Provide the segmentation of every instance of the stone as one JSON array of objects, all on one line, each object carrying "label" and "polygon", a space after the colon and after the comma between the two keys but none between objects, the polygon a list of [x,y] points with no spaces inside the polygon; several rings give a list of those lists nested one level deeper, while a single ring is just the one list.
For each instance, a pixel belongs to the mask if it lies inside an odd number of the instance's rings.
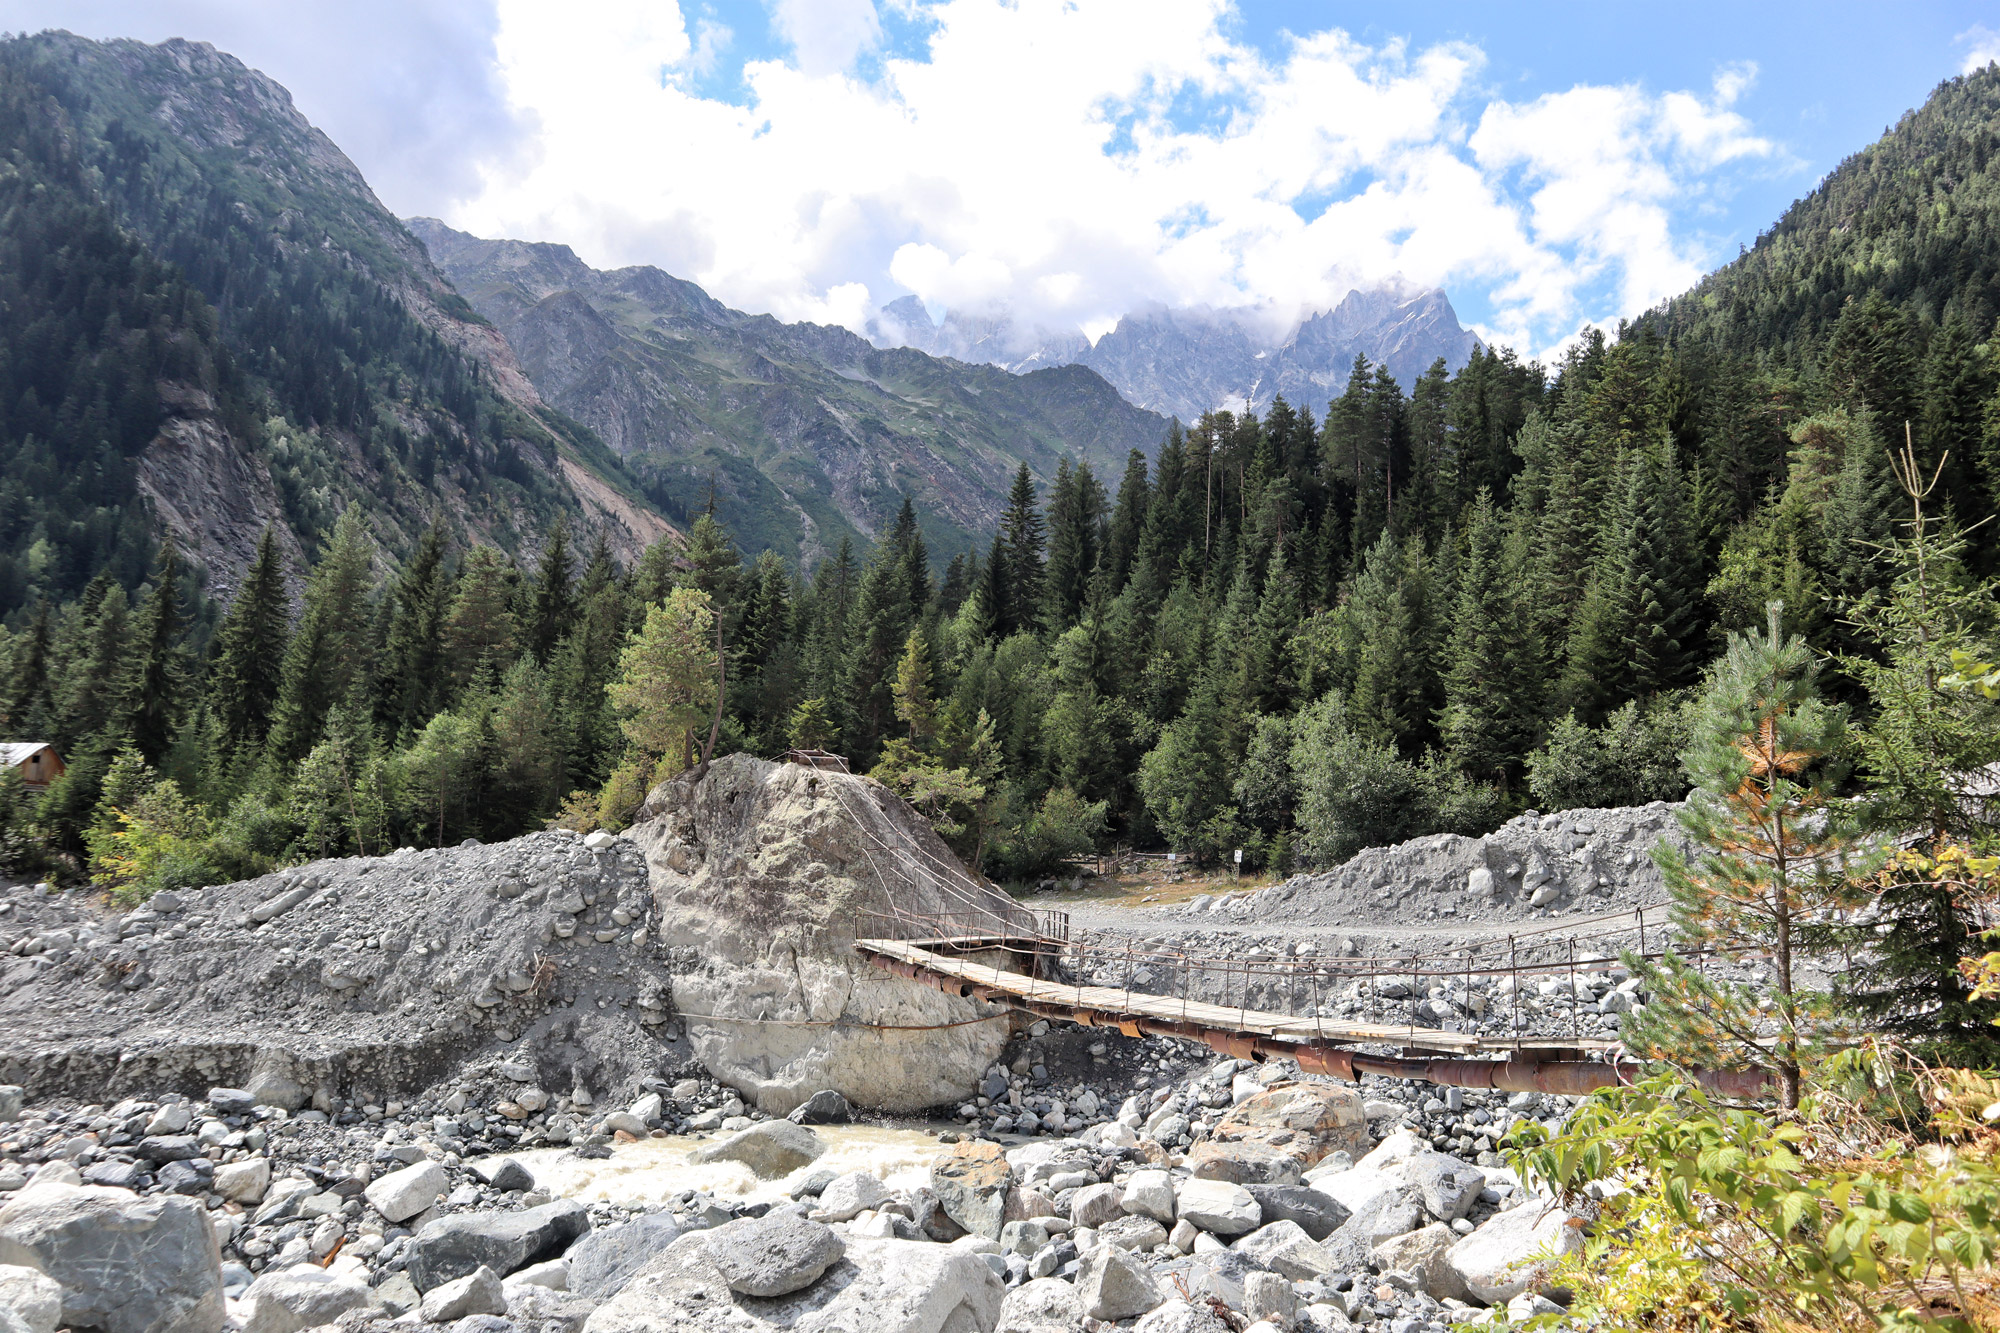
[{"label": "stone", "polygon": [[601,1299],[610,1297],[684,1233],[667,1214],[646,1214],[628,1223],[592,1230],[574,1244],[564,1257],[568,1270],[568,1291],[585,1297]]},{"label": "stone", "polygon": [[307,1263],[286,1269],[269,1271],[258,1277],[243,1296],[243,1333],[292,1333],[333,1323],[347,1311],[375,1308],[380,1304],[368,1283],[352,1275],[332,1272]]},{"label": "stone", "polygon": [[1423,1221],[1423,1212],[1416,1190],[1408,1186],[1401,1186],[1397,1191],[1375,1195],[1354,1212],[1334,1235],[1355,1240],[1370,1249],[1395,1236],[1399,1236],[1416,1229]]},{"label": "stone", "polygon": [[209,1089],[205,1099],[220,1116],[241,1116],[251,1111],[257,1103],[254,1094],[244,1089],[214,1087]]},{"label": "stone", "polygon": [[149,1136],[141,1139],[132,1152],[142,1160],[156,1164],[186,1160],[204,1155],[202,1146],[194,1136],[182,1134]]},{"label": "stone", "polygon": [[1299,1183],[1302,1174],[1299,1159],[1285,1152],[1253,1142],[1225,1143],[1205,1142],[1195,1146],[1186,1156],[1186,1163],[1193,1178],[1225,1181],[1241,1185],[1258,1184],[1281,1185]]},{"label": "stone", "polygon": [[955,1145],[932,1164],[930,1185],[946,1214],[969,1234],[997,1241],[1006,1217],[1007,1195],[1014,1173],[998,1143],[970,1139]]},{"label": "stone", "polygon": [[1402,1176],[1418,1190],[1426,1210],[1441,1222],[1449,1223],[1465,1216],[1477,1201],[1480,1193],[1486,1186],[1486,1176],[1477,1168],[1445,1153],[1426,1152],[1414,1154],[1400,1165]]},{"label": "stone", "polygon": [[1404,1179],[1385,1170],[1369,1166],[1355,1166],[1342,1171],[1314,1175],[1310,1182],[1311,1187],[1331,1198],[1350,1215],[1369,1205],[1377,1196],[1397,1194],[1409,1188]]},{"label": "stone", "polygon": [[479,1266],[473,1272],[435,1286],[425,1292],[420,1305],[421,1317],[427,1322],[437,1323],[454,1321],[473,1315],[487,1314],[504,1315],[508,1307],[500,1276],[489,1267]]},{"label": "stone", "polygon": [[1468,872],[1466,887],[1468,893],[1481,896],[1489,896],[1495,892],[1495,878],[1491,870],[1484,866],[1478,866]]},{"label": "stone", "polygon": [[1358,1157],[1369,1150],[1373,1142],[1358,1090],[1332,1084],[1287,1083],[1266,1089],[1233,1107],[1216,1126],[1210,1137],[1214,1143],[1257,1143],[1281,1151],[1297,1159],[1302,1167],[1310,1167],[1335,1151],[1346,1151]]},{"label": "stone", "polygon": [[1247,1256],[1226,1248],[1217,1249],[1172,1261],[1155,1271],[1167,1289],[1185,1293],[1199,1304],[1214,1296],[1232,1310],[1241,1310],[1245,1296],[1245,1280],[1250,1273],[1262,1270]]},{"label": "stone", "polygon": [[1373,1252],[1374,1265],[1382,1271],[1402,1271],[1417,1275],[1424,1294],[1436,1300],[1464,1300],[1467,1292],[1463,1279],[1449,1266],[1448,1253],[1459,1238],[1448,1224],[1439,1222],[1382,1242]]},{"label": "stone", "polygon": [[405,1272],[396,1272],[391,1274],[375,1287],[375,1294],[386,1312],[394,1318],[420,1308],[421,1296]]},{"label": "stone", "polygon": [[1050,1242],[1050,1234],[1046,1226],[1036,1220],[1018,1220],[1005,1223],[998,1243],[1003,1253],[1012,1253],[1027,1257],[1031,1256]]},{"label": "stone", "polygon": [[19,1119],[26,1099],[26,1089],[19,1085],[0,1085],[0,1123],[12,1122]]},{"label": "stone", "polygon": [[1277,1326],[1288,1326],[1297,1313],[1297,1299],[1290,1282],[1284,1277],[1272,1272],[1254,1272],[1246,1276],[1243,1315],[1253,1321],[1266,1321]]},{"label": "stone", "polygon": [[978,1333],[996,1326],[1006,1291],[1001,1279],[980,1254],[952,1246],[892,1239],[851,1238],[845,1257],[808,1289],[750,1307],[733,1301],[725,1278],[702,1246],[700,1232],[678,1239],[590,1317],[583,1333],[826,1333]]},{"label": "stone", "polygon": [[1069,1215],[1073,1223],[1080,1226],[1100,1227],[1124,1215],[1126,1211],[1123,1205],[1127,1187],[1115,1184],[1094,1184],[1079,1189],[1071,1199]]},{"label": "stone", "polygon": [[560,1255],[591,1226],[586,1208],[575,1200],[562,1200],[530,1209],[509,1212],[491,1211],[456,1214],[428,1222],[410,1242],[407,1270],[419,1290],[425,1292],[486,1266],[502,1277],[528,1265]]},{"label": "stone", "polygon": [[1154,1218],[1137,1215],[1123,1215],[1096,1231],[1101,1243],[1136,1251],[1149,1251],[1167,1242],[1168,1230]]},{"label": "stone", "polygon": [[1288,1221],[1296,1223],[1315,1241],[1324,1240],[1346,1221],[1350,1214],[1348,1209],[1330,1195],[1308,1186],[1248,1184],[1246,1188],[1257,1201],[1265,1222]]},{"label": "stone", "polygon": [[213,1180],[216,1166],[204,1158],[171,1162],[160,1168],[155,1181],[161,1189],[169,1193],[196,1195],[206,1195]]},{"label": "stone", "polygon": [[429,1208],[447,1191],[449,1180],[442,1165],[427,1160],[383,1176],[369,1184],[363,1191],[364,1198],[379,1214],[391,1223],[404,1222]]},{"label": "stone", "polygon": [[1126,1212],[1149,1217],[1171,1227],[1177,1216],[1172,1178],[1167,1172],[1156,1170],[1135,1171],[1126,1179],[1121,1204]]},{"label": "stone", "polygon": [[0,1211],[0,1264],[37,1269],[62,1286],[62,1324],[110,1333],[220,1333],[225,1318],[219,1247],[206,1210],[194,1200],[172,1195],[136,1196],[124,1190],[36,1181]]},{"label": "stone", "polygon": [[[665,950],[691,950],[692,966],[672,970],[670,1011],[685,1017],[686,1040],[696,1060],[766,1114],[781,1117],[819,1091],[837,1090],[855,1106],[910,1113],[968,1099],[1006,1045],[1009,1023],[1004,1011],[884,972],[852,951],[856,903],[882,901],[870,859],[889,838],[903,855],[931,865],[956,866],[956,858],[922,816],[863,776],[814,770],[739,753],[716,759],[700,781],[688,773],[655,786],[624,840],[646,860],[651,902]],[[1005,893],[955,872],[946,878],[904,877],[894,890],[895,910],[915,917],[986,911],[997,921],[1025,920],[1020,907]]]},{"label": "stone", "polygon": [[1536,1257],[1547,1254],[1557,1259],[1582,1250],[1584,1244],[1580,1221],[1545,1200],[1532,1199],[1514,1208],[1494,1215],[1471,1234],[1458,1240],[1447,1253],[1448,1266],[1463,1282],[1468,1295],[1488,1304],[1504,1304],[1523,1292],[1539,1289],[1554,1260]]},{"label": "stone", "polygon": [[819,1197],[819,1204],[813,1215],[815,1219],[824,1222],[848,1221],[863,1211],[878,1209],[893,1197],[880,1180],[871,1174],[857,1171],[838,1177],[824,1188]]},{"label": "stone", "polygon": [[1084,1311],[1075,1286],[1067,1281],[1050,1276],[1027,1281],[1007,1294],[1002,1304],[994,1333],[1071,1333],[1080,1326]]},{"label": "stone", "polygon": [[[614,1111],[606,1114],[603,1118],[602,1123],[605,1130],[614,1133],[624,1133],[635,1139],[648,1136],[649,1128],[644,1120],[630,1112],[622,1111]],[[727,1145],[716,1144],[697,1151],[712,1151]]]},{"label": "stone", "polygon": [[847,1099],[838,1092],[829,1088],[816,1093],[790,1112],[787,1119],[798,1125],[843,1124],[852,1120],[852,1108]]},{"label": "stone", "polygon": [[1177,1214],[1202,1230],[1221,1236],[1235,1236],[1255,1229],[1261,1223],[1261,1209],[1252,1195],[1240,1186],[1221,1181],[1191,1179],[1182,1183],[1177,1194]]},{"label": "stone", "polygon": [[568,1261],[566,1257],[560,1257],[528,1266],[508,1276],[504,1285],[511,1287],[518,1284],[538,1286],[550,1290],[568,1292]]},{"label": "stone", "polygon": [[1206,1303],[1198,1305],[1176,1298],[1161,1305],[1141,1319],[1133,1327],[1133,1333],[1230,1333],[1230,1325],[1223,1322]]},{"label": "stone", "polygon": [[1193,1253],[1197,1239],[1208,1234],[1198,1230],[1193,1224],[1183,1219],[1175,1223],[1169,1234],[1168,1242],[1184,1254]]},{"label": "stone", "polygon": [[215,1170],[214,1189],[225,1200],[247,1205],[257,1204],[264,1198],[271,1181],[271,1165],[269,1159],[260,1156],[233,1163],[218,1165]]},{"label": "stone", "polygon": [[492,1188],[501,1192],[526,1191],[534,1187],[534,1178],[525,1166],[512,1157],[497,1155],[474,1160],[468,1165],[472,1173]]},{"label": "stone", "polygon": [[688,1160],[696,1165],[731,1160],[747,1166],[762,1179],[780,1178],[818,1159],[826,1150],[824,1142],[809,1129],[784,1119],[755,1125],[720,1142],[704,1145],[690,1154]]},{"label": "stone", "polygon": [[828,1227],[791,1213],[779,1213],[757,1218],[744,1218],[700,1234],[709,1256],[733,1292],[766,1299],[792,1294],[809,1286],[846,1253],[846,1243]]},{"label": "stone", "polygon": [[1113,1246],[1102,1246],[1081,1257],[1075,1280],[1076,1298],[1086,1317],[1114,1321],[1143,1315],[1162,1303],[1166,1296],[1144,1265],[1128,1252]]},{"label": "stone", "polygon": [[1231,1245],[1235,1251],[1245,1255],[1262,1267],[1294,1280],[1316,1280],[1333,1271],[1336,1265],[1331,1255],[1319,1245],[1295,1222],[1281,1220],[1269,1223],[1239,1238]]},{"label": "stone", "polygon": [[63,1301],[62,1287],[54,1279],[33,1268],[15,1265],[0,1265],[0,1311],[11,1312],[28,1333],[54,1333],[60,1321]]},{"label": "stone", "polygon": [[147,1136],[182,1134],[187,1130],[193,1119],[192,1109],[185,1102],[171,1104],[161,1107],[149,1120],[144,1131]]},{"label": "stone", "polygon": [[600,829],[592,832],[585,837],[584,844],[587,849],[593,851],[604,851],[616,845],[618,838],[616,834]]}]

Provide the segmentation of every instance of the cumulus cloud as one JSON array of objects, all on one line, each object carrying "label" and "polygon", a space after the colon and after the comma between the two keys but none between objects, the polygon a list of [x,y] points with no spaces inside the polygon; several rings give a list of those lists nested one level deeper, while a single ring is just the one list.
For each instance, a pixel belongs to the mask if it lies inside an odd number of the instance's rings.
[{"label": "cumulus cloud", "polygon": [[1984,68],[1989,64],[2000,60],[2000,30],[1984,24],[1977,24],[1959,35],[1955,40],[1967,49],[1961,65],[1961,73],[1970,73]]}]

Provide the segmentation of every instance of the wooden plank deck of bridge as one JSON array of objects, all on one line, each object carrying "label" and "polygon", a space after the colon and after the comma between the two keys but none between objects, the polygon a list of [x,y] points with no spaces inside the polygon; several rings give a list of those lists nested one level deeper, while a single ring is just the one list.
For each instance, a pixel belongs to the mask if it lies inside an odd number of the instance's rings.
[{"label": "wooden plank deck of bridge", "polygon": [[1197,1026],[1283,1041],[1331,1045],[1386,1044],[1464,1055],[1557,1047],[1586,1050],[1608,1049],[1612,1042],[1545,1037],[1530,1039],[1496,1038],[1405,1024],[1375,1023],[1285,1014],[1110,987],[1055,982],[997,968],[930,950],[908,940],[860,939],[854,945],[861,954],[892,960],[1009,995],[1042,1007]]}]

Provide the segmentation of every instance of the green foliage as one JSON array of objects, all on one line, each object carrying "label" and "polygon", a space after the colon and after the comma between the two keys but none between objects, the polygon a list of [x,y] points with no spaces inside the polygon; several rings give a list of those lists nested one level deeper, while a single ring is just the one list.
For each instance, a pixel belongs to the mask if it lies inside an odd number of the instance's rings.
[{"label": "green foliage", "polygon": [[1588,1246],[1553,1276],[1575,1294],[1568,1318],[1586,1327],[1686,1330],[1828,1330],[1832,1333],[1975,1333],[2000,1313],[1991,1271],[2000,1254],[2000,1170],[1995,1170],[1990,1131],[1956,1147],[1921,1143],[1829,1096],[1806,1098],[1795,1117],[1777,1119],[1719,1102],[1691,1084],[1660,1076],[1639,1085],[1593,1093],[1552,1139],[1530,1120],[1509,1141],[1518,1172],[1595,1216]]},{"label": "green foliage", "polygon": [[998,843],[993,852],[992,873],[1005,880],[1029,880],[1058,871],[1064,864],[1091,853],[1105,832],[1106,801],[1088,802],[1064,786],[1049,791],[1022,825]]},{"label": "green foliage", "polygon": [[1527,757],[1529,787],[1539,807],[1547,811],[1646,804],[1652,801],[1679,801],[1690,787],[1679,757],[1691,738],[1693,696],[1683,694],[1664,698],[1642,712],[1637,701],[1627,701],[1599,727],[1586,727],[1570,712],[1554,725],[1545,744]]}]

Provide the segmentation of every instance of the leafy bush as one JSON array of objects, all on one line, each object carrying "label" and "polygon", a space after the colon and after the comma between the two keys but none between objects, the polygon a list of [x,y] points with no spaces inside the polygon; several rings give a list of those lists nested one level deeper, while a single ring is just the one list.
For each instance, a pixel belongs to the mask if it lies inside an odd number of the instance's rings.
[{"label": "leafy bush", "polygon": [[[1949,1141],[1927,1143],[1856,1105],[1823,1092],[1805,1099],[1796,1116],[1780,1118],[1724,1104],[1671,1075],[1592,1095],[1552,1139],[1533,1121],[1522,1122],[1510,1140],[1517,1171],[1551,1188],[1581,1215],[1594,1218],[1585,1250],[1565,1262],[1554,1278],[1576,1294],[1567,1324],[1604,1329],[1824,1331],[1834,1333],[1891,1330],[1972,1333],[2000,1320],[2000,1172],[1993,1163],[2000,1136],[1981,1116],[2000,1102],[2000,1083],[1953,1069],[1925,1079],[1920,1092]],[[1845,1056],[1868,1083],[1891,1080],[1888,1064],[1871,1050]]]},{"label": "leafy bush", "polygon": [[227,878],[204,855],[210,828],[205,812],[183,795],[177,783],[168,778],[144,789],[127,805],[111,807],[109,820],[91,829],[86,838],[90,850],[92,880],[122,903],[137,904],[159,890],[211,884]]},{"label": "leafy bush", "polygon": [[992,861],[995,875],[1003,879],[1028,879],[1051,873],[1066,862],[1091,852],[1105,831],[1108,802],[1088,802],[1065,786],[1050,790],[1020,828],[993,848]]},{"label": "leafy bush", "polygon": [[1654,800],[1679,801],[1690,787],[1678,758],[1691,739],[1689,700],[1678,695],[1641,712],[1636,702],[1628,702],[1596,729],[1578,721],[1573,711],[1557,722],[1546,743],[1528,756],[1529,785],[1538,804],[1547,811],[1644,804]]}]

